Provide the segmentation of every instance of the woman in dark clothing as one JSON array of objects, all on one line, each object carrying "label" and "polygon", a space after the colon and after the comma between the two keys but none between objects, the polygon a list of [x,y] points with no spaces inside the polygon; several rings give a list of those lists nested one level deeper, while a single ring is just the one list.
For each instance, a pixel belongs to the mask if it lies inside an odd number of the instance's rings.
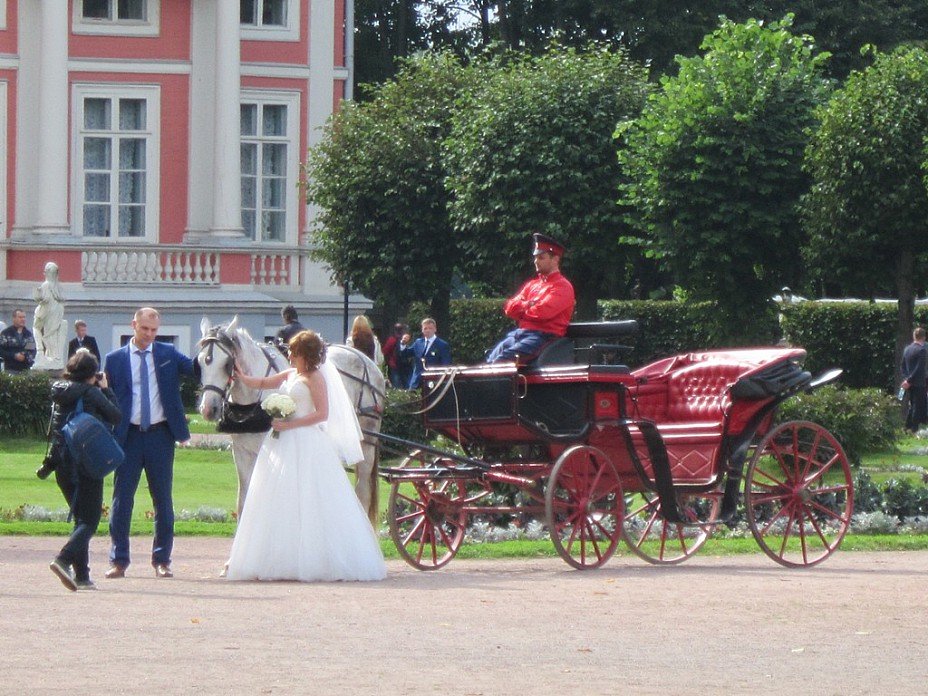
[{"label": "woman in dark clothing", "polygon": [[122,416],[114,394],[108,386],[105,374],[99,371],[99,362],[88,349],[79,349],[68,361],[63,380],[56,381],[52,386],[53,411],[51,429],[52,445],[47,465],[54,468],[57,482],[74,517],[74,528],[67,542],[49,567],[69,590],[96,589],[89,576],[89,544],[98,527],[102,510],[103,480],[88,477],[73,460],[64,442],[61,429],[76,408],[79,399],[83,398],[83,411],[112,426],[118,424]]}]

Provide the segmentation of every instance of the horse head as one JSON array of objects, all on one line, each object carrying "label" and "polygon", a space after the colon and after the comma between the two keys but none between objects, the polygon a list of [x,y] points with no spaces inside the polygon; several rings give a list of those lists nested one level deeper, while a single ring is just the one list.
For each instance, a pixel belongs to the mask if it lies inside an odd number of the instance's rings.
[{"label": "horse head", "polygon": [[202,416],[208,420],[215,420],[218,416],[221,404],[226,398],[232,386],[232,377],[238,349],[236,342],[237,316],[226,326],[219,325],[211,326],[208,318],[204,316],[200,322],[201,338],[197,344],[198,351],[196,357],[201,373],[202,394],[198,410]]}]

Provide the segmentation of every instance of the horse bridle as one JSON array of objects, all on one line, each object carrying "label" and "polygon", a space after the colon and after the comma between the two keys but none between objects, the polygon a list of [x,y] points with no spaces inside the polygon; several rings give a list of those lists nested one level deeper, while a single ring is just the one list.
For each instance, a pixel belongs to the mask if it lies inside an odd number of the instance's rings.
[{"label": "horse bridle", "polygon": [[[234,340],[227,334],[223,332],[221,326],[214,326],[198,342],[199,349],[197,357],[205,352],[203,356],[205,365],[210,365],[214,358],[214,349],[218,349],[229,357],[225,370],[227,377],[227,382],[225,388],[210,384],[202,384],[203,391],[213,391],[219,394],[224,400],[228,400],[233,382],[234,367],[236,363],[235,352],[236,345]],[[264,377],[269,376],[272,372],[276,372],[273,360],[265,347],[259,346],[268,364]]]}]

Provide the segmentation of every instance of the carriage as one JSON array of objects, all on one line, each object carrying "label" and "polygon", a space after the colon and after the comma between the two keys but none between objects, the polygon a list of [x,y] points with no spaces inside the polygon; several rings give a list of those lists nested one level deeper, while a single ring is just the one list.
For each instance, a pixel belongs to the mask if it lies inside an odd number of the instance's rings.
[{"label": "carriage", "polygon": [[571,324],[565,337],[548,344],[532,363],[433,368],[423,374],[421,404],[425,426],[454,444],[438,447],[379,433],[382,447],[404,454],[398,465],[379,469],[391,486],[387,514],[391,535],[402,557],[417,569],[430,570],[445,566],[459,551],[471,522],[506,515],[544,520],[558,555],[577,569],[597,568],[607,562],[621,541],[644,560],[658,564],[680,563],[694,554],[719,524],[743,520],[764,552],[776,562],[789,567],[813,566],[836,551],[851,522],[854,495],[849,461],[837,440],[824,427],[808,421],[775,422],[776,407],[786,399],[836,379],[841,370],[831,370],[815,378],[801,367],[806,351],[796,348],[761,348],[696,352],[665,358],[636,369],[615,362],[625,346],[615,344],[638,331],[636,321]]}]

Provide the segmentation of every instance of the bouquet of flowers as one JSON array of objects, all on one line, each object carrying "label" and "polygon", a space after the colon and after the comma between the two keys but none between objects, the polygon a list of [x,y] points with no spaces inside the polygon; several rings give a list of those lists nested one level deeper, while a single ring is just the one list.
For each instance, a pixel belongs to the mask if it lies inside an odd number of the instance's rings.
[{"label": "bouquet of flowers", "polygon": [[[286,419],[294,413],[296,409],[296,405],[292,398],[285,394],[273,393],[261,402],[261,407],[267,414],[276,419]],[[279,438],[279,431],[273,430],[272,437]]]}]

